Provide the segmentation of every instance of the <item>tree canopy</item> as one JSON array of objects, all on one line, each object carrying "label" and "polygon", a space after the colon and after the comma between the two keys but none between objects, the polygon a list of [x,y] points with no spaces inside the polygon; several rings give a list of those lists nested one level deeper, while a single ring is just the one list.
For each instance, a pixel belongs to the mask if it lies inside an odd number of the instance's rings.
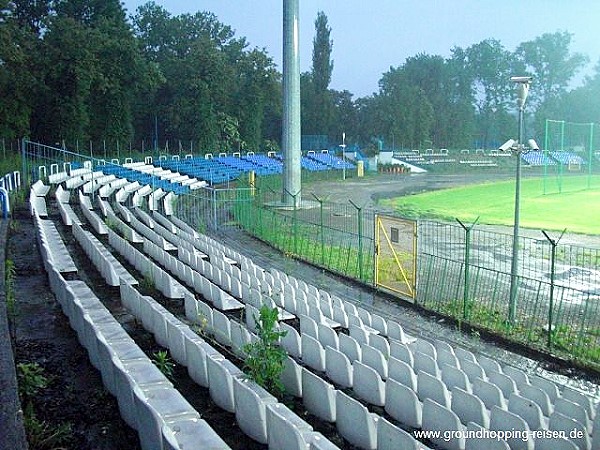
[{"label": "tree canopy", "polygon": [[[141,6],[128,18],[119,0],[0,0],[0,138],[12,139],[25,136],[45,143],[126,142],[163,142],[167,140],[193,142],[196,150],[212,151],[276,149],[281,137],[282,96],[280,72],[265,49],[251,48],[248,42],[210,12],[174,15],[152,1]],[[344,132],[349,143],[368,144],[377,141],[394,148],[493,146],[515,134],[515,87],[509,75],[524,74],[535,77],[528,102],[530,135],[542,134],[544,118],[584,122],[600,122],[600,61],[578,89],[570,88],[573,80],[589,61],[586,56],[571,51],[572,35],[564,31],[544,34],[509,51],[500,41],[490,38],[465,48],[453,47],[449,57],[420,53],[400,62],[381,75],[377,93],[356,100],[349,90],[336,91],[330,87],[334,67],[332,30],[324,12],[316,14],[311,71],[302,74],[302,133],[328,136],[331,143],[339,143]]]}]

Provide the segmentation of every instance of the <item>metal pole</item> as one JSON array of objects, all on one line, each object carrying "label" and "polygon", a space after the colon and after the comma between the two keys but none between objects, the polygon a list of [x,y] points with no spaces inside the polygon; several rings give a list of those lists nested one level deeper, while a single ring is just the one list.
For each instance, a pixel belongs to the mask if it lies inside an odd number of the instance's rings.
[{"label": "metal pole", "polygon": [[547,191],[547,187],[548,165],[548,143],[549,135],[548,137],[549,125],[549,121],[547,118],[545,121],[545,129],[544,148],[542,154],[544,158],[544,162],[543,187],[543,195],[546,195]]},{"label": "metal pole", "polygon": [[[282,136],[282,147],[284,158],[284,189],[282,195],[282,204],[291,206],[291,202],[302,198],[301,193],[301,127],[299,41],[299,0],[283,0],[283,113]],[[291,197],[292,192],[297,192],[296,196]]]},{"label": "metal pole", "polygon": [[590,123],[590,136],[589,140],[588,161],[588,177],[587,188],[590,189],[591,187],[592,170],[593,158],[593,140],[594,122]]},{"label": "metal pole", "polygon": [[518,147],[516,153],[517,158],[516,169],[515,202],[513,236],[510,293],[508,319],[510,324],[514,324],[516,314],[518,295],[519,248],[519,237],[520,215],[520,198],[521,176],[521,156],[523,136],[523,124],[524,104],[519,107],[519,128]]},{"label": "metal pole", "polygon": [[26,150],[27,142],[26,138],[22,138],[21,142],[22,168],[23,186],[27,188],[29,180],[27,169],[26,154]]},{"label": "metal pole", "polygon": [[465,244],[464,281],[463,304],[463,320],[467,320],[468,315],[467,312],[467,306],[469,297],[470,277],[470,246],[471,238],[470,233],[473,227],[475,226],[479,219],[479,215],[474,222],[469,226],[467,226],[457,218],[455,219],[465,231]]},{"label": "metal pole", "polygon": [[321,264],[324,268],[325,262],[325,254],[324,231],[324,224],[323,205],[323,201],[313,193],[310,193],[320,205],[320,235],[321,257]]},{"label": "metal pole", "polygon": [[342,150],[342,156],[343,174],[343,180],[347,179],[346,178],[345,158],[345,132],[343,132],[342,135],[342,146],[341,144]]},{"label": "metal pole", "polygon": [[548,330],[547,345],[550,350],[552,343],[552,335],[553,313],[554,296],[555,278],[556,248],[559,242],[566,231],[566,227],[561,234],[558,239],[554,240],[542,229],[542,232],[551,245],[551,261],[550,284],[550,297],[549,301],[548,324]]},{"label": "metal pole", "polygon": [[363,278],[363,273],[362,240],[362,208],[357,205],[351,200],[348,201],[355,207],[357,211],[358,227],[358,262],[359,278],[362,282]]}]

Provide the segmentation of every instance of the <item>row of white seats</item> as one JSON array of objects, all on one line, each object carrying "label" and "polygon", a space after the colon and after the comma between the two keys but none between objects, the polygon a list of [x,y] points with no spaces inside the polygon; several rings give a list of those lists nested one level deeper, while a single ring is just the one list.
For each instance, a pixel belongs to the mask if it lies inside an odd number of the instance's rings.
[{"label": "row of white seats", "polygon": [[[111,393],[116,396],[120,410],[130,426],[137,430],[143,450],[175,450],[191,443],[206,448],[225,449],[229,448],[172,385],[140,349],[83,281],[66,281],[50,259],[44,260],[52,289],[80,342],[86,349],[94,366],[101,371],[103,381]],[[60,236],[53,237],[62,242]],[[38,233],[44,232],[39,228]]]},{"label": "row of white seats", "polygon": [[[333,450],[337,448],[291,411],[265,390],[251,381],[235,366],[178,319],[150,297],[142,296],[132,287],[124,283],[121,287],[121,295],[123,303],[133,314],[141,320],[145,328],[153,333],[158,343],[168,348],[176,361],[188,368],[189,375],[200,385],[208,388],[212,399],[218,406],[236,415],[236,420],[242,431],[257,442],[268,445],[270,450],[307,449],[329,449]],[[216,319],[227,317],[215,309]]]},{"label": "row of white seats", "polygon": [[52,221],[44,220],[36,215],[34,219],[37,231],[38,243],[46,269],[47,271],[50,265],[54,267],[61,273],[73,272],[77,272],[77,268],[66,246],[60,236],[57,229]]},{"label": "row of white seats", "polygon": [[233,310],[243,308],[242,304],[215,283],[193,268],[164,250],[159,246],[145,239],[143,246],[144,252],[165,267],[201,295],[216,307],[221,310]]},{"label": "row of white seats", "polygon": [[114,174],[106,175],[103,174],[102,176],[92,179],[88,181],[81,186],[81,190],[85,195],[94,193],[101,187],[108,184],[112,181],[116,180],[116,176]]},{"label": "row of white seats", "polygon": [[111,286],[119,286],[121,278],[124,278],[128,283],[137,284],[137,281],[94,235],[77,224],[73,224],[72,231],[75,238],[81,246],[86,254],[94,264],[105,280]]},{"label": "row of white seats", "polygon": [[165,297],[173,299],[182,299],[189,291],[163,269],[158,266],[147,257],[114,231],[110,229],[108,231],[109,243],[112,248],[124,258],[150,281],[153,282],[154,285]]}]

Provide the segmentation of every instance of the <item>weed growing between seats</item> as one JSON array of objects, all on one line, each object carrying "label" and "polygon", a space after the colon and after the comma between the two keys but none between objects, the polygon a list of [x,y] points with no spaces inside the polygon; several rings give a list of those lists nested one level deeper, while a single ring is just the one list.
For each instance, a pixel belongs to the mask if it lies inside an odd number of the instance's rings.
[{"label": "weed growing between seats", "polygon": [[165,377],[172,379],[174,374],[175,364],[169,355],[167,350],[159,350],[153,354],[152,361]]},{"label": "weed growing between seats", "polygon": [[68,422],[55,425],[39,419],[35,414],[33,402],[38,393],[48,387],[50,380],[45,376],[44,369],[35,362],[29,363],[21,363],[17,364],[17,373],[19,385],[19,392],[21,399],[21,403],[25,405],[24,410],[24,419],[27,435],[28,444],[33,449],[54,449],[63,444],[67,444],[71,441],[72,433],[72,425]]},{"label": "weed growing between seats", "polygon": [[284,364],[287,354],[283,348],[278,345],[279,339],[286,335],[288,331],[277,331],[275,328],[278,322],[278,312],[277,308],[271,308],[263,304],[260,310],[259,317],[254,317],[256,324],[259,340],[254,343],[244,345],[244,352],[248,355],[245,361],[244,367],[247,371],[250,378],[258,384],[263,387],[277,397],[281,397],[285,390],[280,378],[284,368]]}]

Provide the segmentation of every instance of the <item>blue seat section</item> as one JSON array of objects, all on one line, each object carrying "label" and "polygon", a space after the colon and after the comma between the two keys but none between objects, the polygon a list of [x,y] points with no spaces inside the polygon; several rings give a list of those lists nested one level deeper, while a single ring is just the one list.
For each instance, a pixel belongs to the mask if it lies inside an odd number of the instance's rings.
[{"label": "blue seat section", "polygon": [[309,159],[310,158],[333,169],[351,169],[355,168],[355,165],[336,156],[328,153],[315,153],[307,155]]},{"label": "blue seat section", "polygon": [[[324,171],[331,170],[331,167],[324,164],[306,156],[301,156],[301,168],[306,170],[315,172],[318,171]],[[282,161],[283,161],[283,154],[276,154],[275,157]]]},{"label": "blue seat section", "polygon": [[172,192],[178,195],[188,193],[190,190],[188,186],[184,186],[179,183],[173,183],[167,180],[124,167],[115,165],[105,165],[103,166],[96,166],[95,169],[99,170],[108,175],[114,175],[120,178],[124,178],[131,182],[137,181],[141,184],[147,184],[152,186],[156,189],[160,188],[168,192]]},{"label": "blue seat section", "polygon": [[523,153],[521,155],[522,160],[531,166],[556,165],[556,162],[541,152],[529,152]]},{"label": "blue seat section", "polygon": [[246,155],[245,157],[221,156],[215,159],[222,164],[241,171],[241,172],[245,173],[253,171],[258,175],[268,175],[282,172],[282,165],[273,164],[271,158],[262,155],[262,163],[257,159],[257,155]]},{"label": "blue seat section", "polygon": [[156,161],[154,165],[167,169],[202,180],[206,181],[213,185],[220,184],[236,179],[243,171],[237,168],[232,167],[222,163],[218,158],[207,159],[199,157],[195,157],[182,160],[168,160]]},{"label": "blue seat section", "polygon": [[242,158],[253,163],[257,167],[255,171],[258,175],[273,174],[278,174],[283,172],[283,163],[279,160],[269,157],[265,155],[259,155],[256,154],[252,155],[247,155]]},{"label": "blue seat section", "polygon": [[554,151],[549,153],[553,159],[562,164],[578,164],[582,165],[586,163],[583,158],[571,152],[563,151]]}]

